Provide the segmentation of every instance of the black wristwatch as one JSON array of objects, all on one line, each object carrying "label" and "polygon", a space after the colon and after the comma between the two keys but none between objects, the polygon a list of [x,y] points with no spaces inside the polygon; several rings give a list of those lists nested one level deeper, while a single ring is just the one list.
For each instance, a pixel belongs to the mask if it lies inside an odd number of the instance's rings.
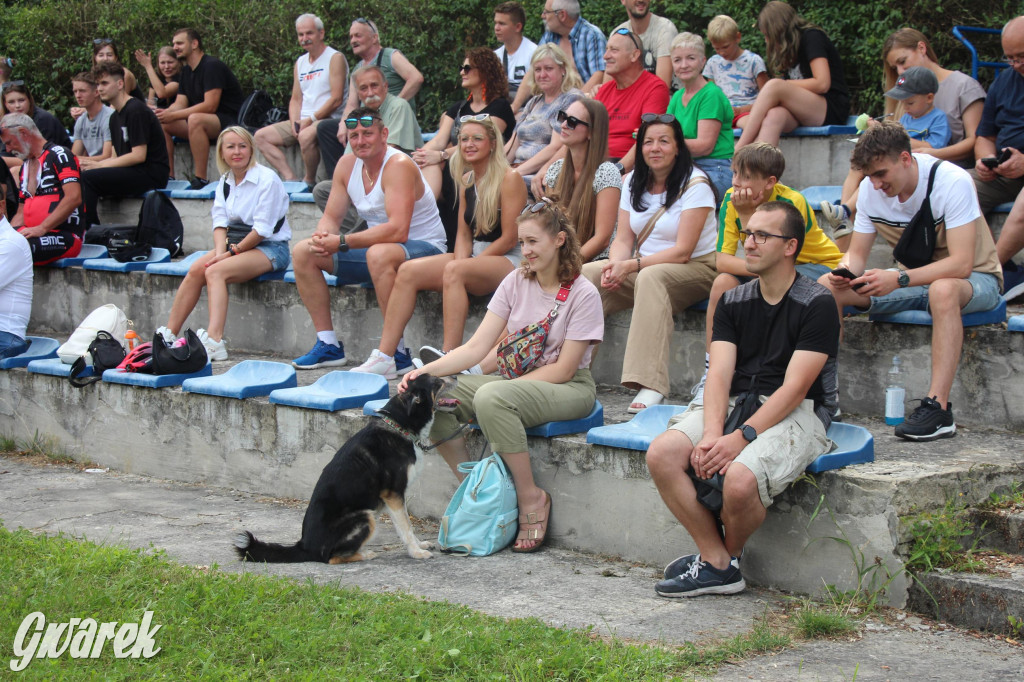
[{"label": "black wristwatch", "polygon": [[349,246],[343,234],[339,234],[339,246],[338,253],[344,253],[349,251]]},{"label": "black wristwatch", "polygon": [[898,287],[903,288],[909,286],[910,282],[910,278],[907,272],[901,269],[898,272]]},{"label": "black wristwatch", "polygon": [[752,442],[756,439],[758,434],[754,428],[747,424],[743,424],[740,428],[741,433],[743,437],[748,443]]},{"label": "black wristwatch", "polygon": [[615,162],[615,164],[614,165],[620,174],[620,175],[624,175],[626,171],[625,170],[624,165],[620,162]]}]

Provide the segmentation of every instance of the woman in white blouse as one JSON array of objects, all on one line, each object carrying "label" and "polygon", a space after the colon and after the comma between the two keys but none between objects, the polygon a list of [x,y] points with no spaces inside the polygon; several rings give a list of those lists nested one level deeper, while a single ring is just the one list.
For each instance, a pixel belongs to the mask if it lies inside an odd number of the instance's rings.
[{"label": "woman in white blouse", "polygon": [[278,175],[255,161],[253,136],[241,126],[231,126],[220,133],[216,146],[216,162],[222,174],[215,194],[212,215],[214,249],[194,262],[178,289],[167,324],[157,330],[169,344],[174,340],[197,303],[204,287],[207,289],[209,316],[207,327],[197,332],[212,362],[226,360],[228,356],[223,336],[228,306],[228,284],[248,281],[267,273],[287,269],[290,262],[289,242],[292,234],[286,216],[290,200]]},{"label": "woman in white blouse", "polygon": [[674,314],[708,297],[715,275],[716,197],[707,175],[694,165],[678,121],[672,114],[643,114],[637,137],[636,168],[622,180],[625,186],[619,206],[618,230],[610,248],[610,258],[585,265],[582,274],[600,287],[605,315],[633,307],[623,364],[622,385],[639,390],[628,411],[633,413],[662,402],[669,391],[668,364]]}]

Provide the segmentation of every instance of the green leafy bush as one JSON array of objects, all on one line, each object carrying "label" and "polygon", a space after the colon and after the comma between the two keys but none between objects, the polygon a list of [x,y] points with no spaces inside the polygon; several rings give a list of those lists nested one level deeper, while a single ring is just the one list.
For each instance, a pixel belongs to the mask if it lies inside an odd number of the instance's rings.
[{"label": "green leafy bush", "polygon": [[[67,110],[72,104],[70,76],[90,66],[92,38],[109,37],[115,40],[127,64],[144,82],[146,76],[131,54],[138,48],[153,50],[169,42],[174,29],[193,25],[202,33],[207,52],[224,60],[234,71],[245,89],[264,88],[283,106],[291,87],[291,66],[300,51],[295,41],[293,21],[302,12],[315,12],[325,21],[329,43],[353,58],[348,48],[347,32],[352,19],[364,15],[380,23],[383,45],[398,47],[423,72],[426,83],[418,100],[420,121],[429,131],[449,104],[462,96],[456,73],[464,48],[493,44],[492,11],[500,0],[409,0],[368,5],[354,0],[280,0],[273,2],[247,0],[196,0],[180,3],[153,0],[8,0],[0,17],[5,53],[16,60],[15,77],[27,80],[40,103],[68,122]],[[914,26],[930,37],[944,67],[968,70],[969,52],[950,34],[953,25],[999,26],[1019,11],[1019,3],[1000,0],[979,3],[962,0],[910,0],[896,4],[877,1],[862,3],[809,0],[792,2],[799,12],[822,27],[835,42],[844,61],[846,78],[853,92],[852,113],[881,111],[882,76],[881,47],[888,34],[903,26]],[[654,4],[654,12],[671,18],[680,29],[704,35],[709,19],[719,13],[730,14],[740,24],[744,46],[763,55],[765,42],[753,25],[763,0],[667,0]],[[583,16],[607,32],[626,19],[620,0],[583,0]],[[528,11],[527,35],[537,39],[543,31],[540,15],[544,0],[521,0]],[[997,40],[983,45],[983,57],[996,58],[1001,55]]]}]

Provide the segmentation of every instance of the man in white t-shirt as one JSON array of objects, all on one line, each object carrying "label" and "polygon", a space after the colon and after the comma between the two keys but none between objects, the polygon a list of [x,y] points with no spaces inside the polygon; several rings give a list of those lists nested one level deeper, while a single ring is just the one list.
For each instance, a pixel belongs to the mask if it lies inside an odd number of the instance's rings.
[{"label": "man in white t-shirt", "polygon": [[[620,0],[628,12],[629,20],[617,26],[615,30],[624,28],[630,30],[640,39],[644,52],[643,56],[645,69],[655,74],[665,82],[667,87],[672,88],[673,72],[671,62],[671,43],[678,33],[678,29],[671,20],[650,13],[651,0]],[[605,82],[612,78],[606,74]]]},{"label": "man in white t-shirt", "polygon": [[502,45],[494,51],[502,63],[508,79],[510,101],[514,99],[520,86],[530,70],[530,62],[537,45],[523,35],[523,29],[526,21],[524,9],[518,2],[510,1],[499,4],[494,11],[494,35]]},{"label": "man in white t-shirt", "polygon": [[109,121],[113,108],[104,104],[98,93],[94,76],[91,72],[81,72],[72,78],[72,87],[74,96],[79,106],[84,109],[84,113],[76,119],[73,132],[72,152],[80,161],[87,159],[99,161],[112,155],[112,144],[109,126]]},{"label": "man in white t-shirt", "polygon": [[295,23],[299,45],[307,52],[296,61],[293,71],[293,87],[288,109],[289,119],[258,130],[255,135],[256,146],[286,182],[298,180],[282,149],[299,143],[304,165],[304,182],[311,187],[314,183],[320,157],[316,134],[318,122],[330,118],[339,118],[347,97],[348,63],[343,54],[325,44],[324,23],[314,14],[302,14]]},{"label": "man in white t-shirt", "polygon": [[[953,163],[941,162],[934,156],[911,153],[910,139],[900,123],[886,120],[871,127],[859,138],[851,157],[851,166],[863,172],[852,241],[840,267],[847,269],[853,278],[831,273],[818,280],[833,291],[840,314],[846,305],[874,313],[891,313],[906,310],[928,310],[933,318],[931,380],[927,396],[921,400],[920,406],[895,428],[895,435],[908,440],[927,441],[955,435],[956,428],[949,399],[963,344],[962,314],[990,310],[999,305],[1002,275],[991,233],[982,215],[971,175]],[[913,268],[914,263],[898,264],[897,269],[864,269],[877,232],[894,248],[908,225],[928,195],[935,226],[935,250],[928,262]],[[934,179],[930,194],[927,189],[932,175]]]},{"label": "man in white t-shirt", "polygon": [[[33,260],[28,241],[13,228],[6,218],[6,197],[7,183],[0,179],[0,358],[13,357],[27,350],[26,332],[32,304]],[[4,175],[10,175],[5,166],[2,170]]]}]

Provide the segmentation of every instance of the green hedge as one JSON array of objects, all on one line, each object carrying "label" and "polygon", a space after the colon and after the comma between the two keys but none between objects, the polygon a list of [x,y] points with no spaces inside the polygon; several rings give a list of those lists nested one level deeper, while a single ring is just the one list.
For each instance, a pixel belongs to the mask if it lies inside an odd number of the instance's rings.
[{"label": "green hedge", "polygon": [[[282,105],[286,103],[291,87],[291,65],[299,52],[293,26],[295,17],[310,10],[325,21],[329,43],[348,52],[347,30],[353,18],[366,15],[380,23],[384,45],[399,47],[423,73],[426,83],[419,101],[419,117],[426,130],[432,129],[445,106],[461,96],[456,68],[466,47],[493,44],[492,9],[500,0],[411,0],[378,2],[373,10],[365,0],[190,0],[183,2],[153,0],[8,0],[0,17],[3,52],[16,60],[15,77],[26,79],[40,103],[65,120],[72,104],[69,77],[90,65],[92,38],[109,37],[116,41],[128,66],[144,81],[144,72],[131,55],[136,48],[151,50],[168,43],[175,27],[196,26],[201,32],[207,52],[224,60],[238,76],[244,89],[265,88]],[[999,26],[1020,10],[1020,2],[988,1],[905,0],[901,3],[809,0],[792,2],[800,13],[823,27],[838,46],[854,96],[853,112],[881,110],[881,46],[888,33],[909,24],[930,36],[944,67],[968,69],[969,52],[949,33],[954,25]],[[765,43],[753,25],[762,0],[667,0],[655,4],[655,12],[670,17],[680,29],[703,34],[709,19],[720,12],[732,15],[742,27],[745,47],[763,54]],[[583,0],[583,15],[607,31],[625,19],[625,12],[619,0]],[[542,31],[540,15],[544,0],[521,0],[528,12],[527,35],[537,39]],[[986,57],[1000,56],[997,40],[985,46]]]}]

